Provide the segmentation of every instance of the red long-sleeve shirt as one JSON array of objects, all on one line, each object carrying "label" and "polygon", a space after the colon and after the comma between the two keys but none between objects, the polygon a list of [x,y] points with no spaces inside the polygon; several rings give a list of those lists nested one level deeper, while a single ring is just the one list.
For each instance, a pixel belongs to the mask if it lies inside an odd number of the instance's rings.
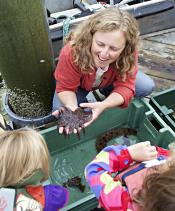
[{"label": "red long-sleeve shirt", "polygon": [[[93,90],[93,84],[95,80],[96,72],[97,69],[93,69],[91,73],[83,73],[80,68],[79,68],[75,65],[73,61],[71,45],[67,43],[62,49],[59,56],[59,60],[54,74],[56,81],[56,91],[57,93],[65,91],[71,91],[76,92],[78,87],[81,87],[86,90],[89,91]],[[128,78],[124,82],[120,80],[119,74],[117,74],[115,70],[110,66],[109,67],[109,68],[104,74],[101,84],[97,87],[95,88],[102,88],[106,87],[112,83],[114,88],[113,91],[119,94],[124,98],[124,102],[122,106],[123,107],[127,107],[130,101],[134,95],[135,93],[135,84],[136,74],[138,70],[137,59],[138,55],[136,54],[136,66],[132,76],[128,76]]]}]

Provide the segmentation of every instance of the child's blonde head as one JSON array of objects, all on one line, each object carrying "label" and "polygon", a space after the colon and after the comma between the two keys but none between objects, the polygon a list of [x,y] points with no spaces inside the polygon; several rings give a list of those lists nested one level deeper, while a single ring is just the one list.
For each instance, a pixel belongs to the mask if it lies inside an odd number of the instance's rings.
[{"label": "child's blonde head", "polygon": [[49,155],[48,151],[47,146],[43,138],[39,133],[32,129],[26,128],[12,131],[4,131],[0,136],[0,173],[1,171],[0,178],[0,187],[4,187],[11,186],[15,185],[15,184],[23,182],[26,178],[30,177],[36,170],[41,169],[45,176],[45,180],[49,174]]}]

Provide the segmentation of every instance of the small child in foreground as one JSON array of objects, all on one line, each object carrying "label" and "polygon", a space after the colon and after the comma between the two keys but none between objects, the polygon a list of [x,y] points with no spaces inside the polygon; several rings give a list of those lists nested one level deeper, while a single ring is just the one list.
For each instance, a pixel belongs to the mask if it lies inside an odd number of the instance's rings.
[{"label": "small child in foreground", "polygon": [[57,185],[48,185],[44,186],[40,183],[48,179],[49,173],[49,155],[47,146],[42,136],[37,132],[31,129],[27,128],[17,130],[9,131],[4,131],[0,133],[0,199],[0,210],[7,211],[30,211],[42,211],[40,210],[49,211],[56,211],[63,207],[67,203],[68,199],[68,193],[67,189]]},{"label": "small child in foreground", "polygon": [[170,151],[156,146],[151,146],[149,141],[145,141],[128,147],[124,146],[109,146],[103,149],[89,165],[85,168],[86,179],[91,189],[95,194],[99,202],[99,207],[103,207],[107,211],[175,211],[175,162],[173,152],[171,155]]}]

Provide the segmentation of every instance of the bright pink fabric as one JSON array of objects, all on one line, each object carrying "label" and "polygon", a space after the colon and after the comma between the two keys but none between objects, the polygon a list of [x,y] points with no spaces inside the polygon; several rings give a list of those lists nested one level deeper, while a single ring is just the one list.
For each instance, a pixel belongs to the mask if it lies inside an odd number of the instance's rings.
[{"label": "bright pink fabric", "polygon": [[[87,165],[85,171],[86,179],[91,189],[94,193],[102,207],[104,207],[106,211],[140,211],[139,206],[132,201],[133,197],[141,188],[144,179],[147,174],[147,170],[148,169],[144,168],[126,177],[125,180],[126,185],[123,184],[121,179],[123,174],[127,172],[132,168],[136,168],[136,165],[138,166],[142,165],[142,163],[138,163],[133,166],[133,161],[126,146],[117,145],[113,145],[105,148],[101,151],[91,163]],[[165,161],[169,155],[169,151],[165,149],[159,148],[161,147],[156,147],[158,153],[158,157],[163,156]],[[114,176],[113,173],[118,173],[117,176]]]}]

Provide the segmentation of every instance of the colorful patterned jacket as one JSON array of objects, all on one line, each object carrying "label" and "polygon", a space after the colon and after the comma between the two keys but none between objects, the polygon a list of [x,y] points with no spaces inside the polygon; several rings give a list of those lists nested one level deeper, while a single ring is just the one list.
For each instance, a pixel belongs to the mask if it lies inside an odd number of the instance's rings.
[{"label": "colorful patterned jacket", "polygon": [[19,211],[58,211],[59,209],[64,207],[68,200],[68,190],[62,186],[49,184],[49,185],[42,186],[44,185],[31,185],[29,184],[34,184],[41,180],[42,176],[38,170],[31,178],[25,181],[25,184],[19,184],[14,187],[2,188],[0,188],[0,211],[14,211],[12,210]]},{"label": "colorful patterned jacket", "polygon": [[[106,211],[133,211],[139,210],[139,206],[132,202],[132,194],[133,190],[138,191],[142,184],[145,173],[146,175],[146,170],[150,167],[159,164],[156,162],[165,162],[169,154],[169,151],[159,147],[156,147],[158,154],[157,159],[141,163],[134,163],[128,151],[126,146],[116,146],[112,145],[114,146],[109,146],[103,149],[90,164],[86,167],[85,171],[86,179],[88,183],[98,200],[101,206],[105,208]],[[124,171],[125,169],[125,173],[119,173]]]}]

